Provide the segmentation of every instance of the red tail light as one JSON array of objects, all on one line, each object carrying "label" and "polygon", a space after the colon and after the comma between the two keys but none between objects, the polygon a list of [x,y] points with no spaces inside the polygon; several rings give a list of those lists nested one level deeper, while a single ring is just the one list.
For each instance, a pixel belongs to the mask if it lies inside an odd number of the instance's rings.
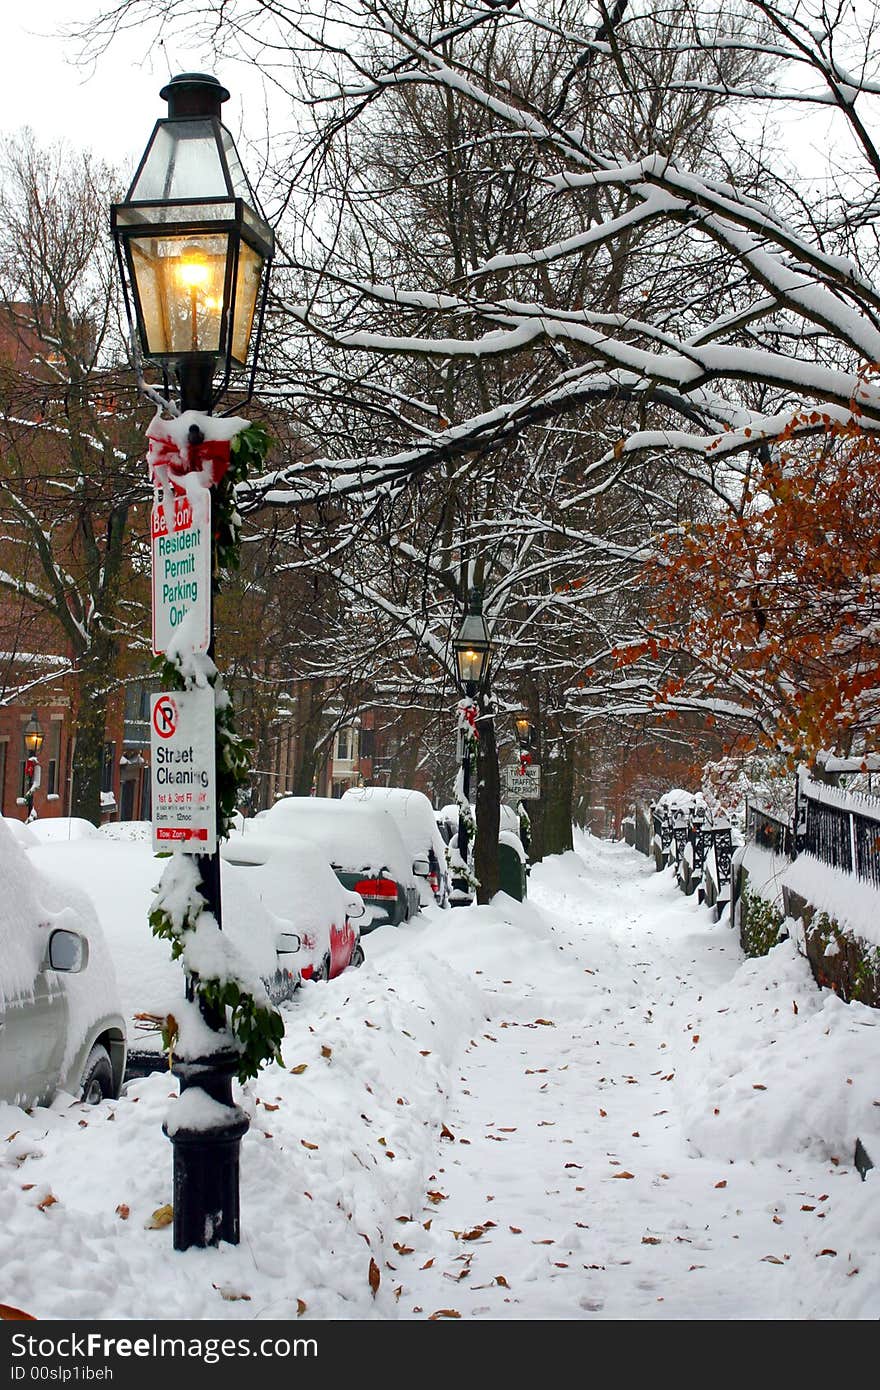
[{"label": "red tail light", "polygon": [[437,873],[433,872],[428,875],[428,881],[432,891],[436,895],[440,892],[439,877]]},{"label": "red tail light", "polygon": [[367,878],[355,884],[355,889],[364,899],[386,901],[392,899],[396,900],[398,893],[398,888],[396,882],[383,878]]}]

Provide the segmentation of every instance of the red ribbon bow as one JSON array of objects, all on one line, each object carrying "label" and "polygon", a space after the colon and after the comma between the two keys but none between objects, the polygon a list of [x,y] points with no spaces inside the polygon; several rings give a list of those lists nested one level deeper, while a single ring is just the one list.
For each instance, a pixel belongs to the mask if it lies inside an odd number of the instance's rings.
[{"label": "red ribbon bow", "polygon": [[471,701],[462,701],[458,707],[460,716],[466,721],[470,728],[475,739],[479,737],[479,731],[476,724],[477,716],[477,709],[475,704]]},{"label": "red ribbon bow", "polygon": [[153,484],[165,480],[157,476],[157,469],[167,470],[167,476],[172,479],[196,472],[204,473],[208,486],[214,486],[222,479],[228,469],[230,460],[230,441],[204,439],[201,443],[185,444],[182,449],[172,438],[164,434],[148,434],[149,443],[148,458]]}]

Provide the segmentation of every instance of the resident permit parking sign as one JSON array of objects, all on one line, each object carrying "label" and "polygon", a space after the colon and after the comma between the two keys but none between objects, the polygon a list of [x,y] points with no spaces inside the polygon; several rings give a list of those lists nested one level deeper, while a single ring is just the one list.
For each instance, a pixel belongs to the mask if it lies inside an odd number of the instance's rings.
[{"label": "resident permit parking sign", "polygon": [[181,626],[186,620],[186,649],[196,652],[207,652],[210,639],[210,604],[211,558],[210,534],[211,502],[209,488],[175,495],[173,502],[164,503],[162,493],[157,493],[151,513],[153,648],[154,655],[164,654],[172,637],[180,633]]},{"label": "resident permit parking sign", "polygon": [[180,851],[193,854],[213,854],[217,849],[216,822],[214,713],[214,691],[210,687],[184,692],[175,691],[154,695],[151,702],[151,758],[153,851]]}]

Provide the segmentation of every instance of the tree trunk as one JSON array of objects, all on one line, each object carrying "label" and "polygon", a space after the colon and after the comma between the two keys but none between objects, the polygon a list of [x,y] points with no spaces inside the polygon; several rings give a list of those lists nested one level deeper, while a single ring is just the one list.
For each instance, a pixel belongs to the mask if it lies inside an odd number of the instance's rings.
[{"label": "tree trunk", "polygon": [[498,842],[500,819],[500,781],[494,721],[491,711],[491,697],[487,700],[480,698],[481,713],[478,719],[476,817],[477,824],[474,851],[474,871],[480,885],[477,891],[477,903],[486,905],[500,889]]},{"label": "tree trunk", "polygon": [[317,745],[323,733],[326,720],[323,700],[316,697],[310,685],[305,685],[301,695],[300,712],[305,708],[306,716],[303,722],[298,723],[294,773],[292,780],[293,795],[308,796],[317,777],[318,761]]},{"label": "tree trunk", "polygon": [[572,823],[573,769],[573,755],[570,743],[561,738],[552,745],[556,757],[547,758],[545,765],[547,775],[543,785],[544,798],[541,854],[557,854],[573,849]]},{"label": "tree trunk", "polygon": [[89,820],[97,826],[101,825],[101,788],[108,709],[108,681],[115,665],[116,652],[112,643],[96,643],[79,671],[76,711],[76,740],[72,767],[71,816]]}]

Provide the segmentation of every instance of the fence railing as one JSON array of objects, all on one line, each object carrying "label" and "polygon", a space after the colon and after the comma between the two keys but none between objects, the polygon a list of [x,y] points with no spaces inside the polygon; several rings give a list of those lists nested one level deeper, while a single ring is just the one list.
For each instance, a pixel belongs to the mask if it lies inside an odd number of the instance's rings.
[{"label": "fence railing", "polygon": [[[672,809],[655,805],[652,813],[654,832],[655,856],[658,868],[673,863],[681,885],[686,893],[697,892],[719,910],[729,898],[733,849],[731,826],[725,816],[714,820],[704,806],[689,813],[680,807]],[[706,871],[711,854],[715,862],[707,876]]]},{"label": "fence railing", "polygon": [[790,821],[761,805],[746,801],[746,839],[792,860],[801,852],[808,853],[820,861],[880,887],[880,798],[848,791],[815,781],[803,768],[797,775],[794,818]]},{"label": "fence railing", "polygon": [[[794,859],[801,851],[880,889],[880,798],[848,791],[813,780],[804,768],[796,776],[794,817],[790,820],[780,811],[746,800],[745,839],[783,857]],[[732,885],[733,834],[729,822],[721,816],[714,819],[706,806],[696,801],[689,811],[686,799],[680,798],[667,806],[657,802],[650,811],[653,831],[652,850],[658,870],[672,863],[684,892],[695,892],[720,913],[724,904],[731,901]],[[636,817],[630,826],[635,836]]]},{"label": "fence railing", "polygon": [[880,799],[849,792],[812,781],[804,772],[799,775],[795,836],[796,848],[810,854],[831,866],[853,874],[860,879],[880,888]]},{"label": "fence railing", "polygon": [[794,829],[791,821],[768,809],[746,799],[745,826],[746,839],[766,848],[777,854],[793,857],[794,851]]}]

